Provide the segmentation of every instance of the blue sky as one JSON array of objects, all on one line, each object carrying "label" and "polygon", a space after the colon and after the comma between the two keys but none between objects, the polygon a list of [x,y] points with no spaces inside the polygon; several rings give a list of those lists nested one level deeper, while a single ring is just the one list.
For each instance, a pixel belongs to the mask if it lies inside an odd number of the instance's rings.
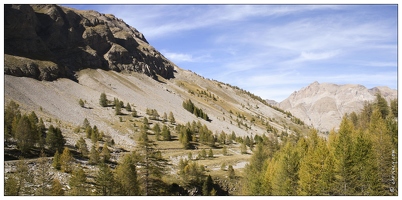
[{"label": "blue sky", "polygon": [[281,101],[288,97],[291,93],[316,81],[340,84],[360,84],[370,88],[377,86],[386,86],[397,90],[397,5],[391,5],[64,5],[75,8],[113,14],[141,32],[152,46],[181,68],[190,70],[207,78],[218,80],[247,90],[266,99]]}]

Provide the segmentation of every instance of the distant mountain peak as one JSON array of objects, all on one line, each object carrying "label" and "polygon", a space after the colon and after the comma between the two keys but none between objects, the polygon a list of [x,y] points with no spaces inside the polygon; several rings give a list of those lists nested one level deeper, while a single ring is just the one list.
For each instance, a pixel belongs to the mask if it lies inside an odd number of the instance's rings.
[{"label": "distant mountain peak", "polygon": [[322,131],[329,131],[333,128],[337,128],[340,122],[342,117],[345,113],[358,112],[362,109],[365,101],[374,101],[376,93],[379,93],[389,101],[393,99],[397,98],[397,91],[385,86],[376,87],[369,89],[362,85],[358,84],[347,84],[339,85],[331,83],[319,83],[316,81],[293,93],[286,99],[278,104],[279,107],[290,112],[295,116],[299,118],[309,125],[312,125],[316,128]]}]

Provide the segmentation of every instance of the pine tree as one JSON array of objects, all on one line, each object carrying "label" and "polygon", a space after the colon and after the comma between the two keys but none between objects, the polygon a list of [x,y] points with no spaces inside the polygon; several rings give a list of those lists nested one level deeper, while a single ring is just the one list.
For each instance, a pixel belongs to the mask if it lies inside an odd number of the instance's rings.
[{"label": "pine tree", "polygon": [[54,152],[57,150],[60,152],[63,150],[65,142],[66,142],[63,136],[61,131],[59,127],[54,128],[53,125],[50,125],[46,136],[46,143],[49,147],[50,150]]},{"label": "pine tree", "polygon": [[397,99],[393,99],[392,101],[391,99],[390,106],[391,112],[393,116],[393,117],[397,118],[398,116],[398,101]]},{"label": "pine tree", "polygon": [[112,170],[110,168],[107,164],[103,163],[102,162],[99,166],[98,170],[95,177],[95,182],[97,187],[97,191],[100,195],[104,196],[108,196],[113,195],[113,187],[115,182]]},{"label": "pine tree", "polygon": [[121,115],[122,114],[121,111],[122,106],[121,105],[119,101],[117,99],[117,103],[115,103],[115,115]]},{"label": "pine tree", "polygon": [[204,196],[208,196],[211,195],[211,192],[210,192],[213,188],[213,181],[211,176],[209,174],[204,183],[206,185],[205,188],[206,189],[205,192],[203,188],[203,194]]},{"label": "pine tree", "polygon": [[78,167],[76,167],[72,173],[71,177],[69,181],[69,185],[71,189],[70,194],[70,195],[77,196],[83,196],[88,194],[86,189],[87,187],[87,182],[86,184],[87,178],[87,176],[85,172],[82,168],[80,164]]},{"label": "pine tree", "polygon": [[205,159],[207,155],[206,152],[206,150],[204,149],[202,149],[200,154],[201,158]]},{"label": "pine tree", "polygon": [[243,191],[248,195],[254,194],[252,195],[265,195],[265,187],[262,187],[264,179],[265,171],[264,163],[267,158],[268,158],[268,154],[266,150],[264,150],[263,144],[259,143],[256,147],[250,160],[249,165],[246,166],[244,170],[245,174],[243,181],[244,181],[244,186]]},{"label": "pine tree", "polygon": [[107,103],[108,101],[105,93],[101,93],[100,98],[100,104],[102,107],[106,107],[107,105]]},{"label": "pine tree", "polygon": [[107,143],[104,143],[101,154],[102,160],[103,162],[107,162],[109,161],[111,156],[110,153],[109,149],[108,148]]},{"label": "pine tree", "polygon": [[387,101],[380,95],[382,94],[377,93],[376,96],[376,102],[375,104],[376,106],[379,110],[381,114],[383,120],[384,119],[387,117],[389,113],[389,109]]},{"label": "pine tree", "polygon": [[377,162],[375,162],[375,156],[372,142],[370,138],[369,139],[369,134],[359,130],[353,142],[353,157],[355,161],[352,169],[353,173],[353,179],[354,195],[364,196],[369,195],[379,195],[382,194],[377,192],[381,190],[381,185],[378,172]]},{"label": "pine tree", "polygon": [[176,123],[174,116],[172,112],[169,112],[169,116],[168,119],[170,122],[172,124]]},{"label": "pine tree", "polygon": [[392,152],[394,147],[391,136],[388,131],[385,121],[382,117],[384,115],[380,109],[374,109],[374,110],[371,116],[369,130],[370,134],[373,144],[374,153],[376,158],[375,161],[377,163],[378,171],[380,178],[382,186],[381,193],[378,195],[392,195],[392,193],[388,191],[389,186],[389,182],[392,178],[392,168],[393,164],[392,157]]},{"label": "pine tree", "polygon": [[79,99],[79,105],[82,107],[84,107],[85,104],[83,100],[81,99]]},{"label": "pine tree", "polygon": [[69,149],[66,147],[65,147],[62,154],[61,153],[60,160],[61,170],[64,172],[69,173],[73,170],[72,169],[73,158],[71,154]]},{"label": "pine tree", "polygon": [[167,116],[166,112],[163,113],[162,121],[163,123],[167,122],[168,119]]},{"label": "pine tree", "polygon": [[132,111],[131,105],[128,103],[127,102],[126,109],[129,113],[130,112]]},{"label": "pine tree", "polygon": [[30,149],[34,146],[35,142],[36,131],[31,129],[31,124],[27,116],[25,115],[23,115],[19,121],[18,124],[15,134],[15,137],[17,141],[17,145],[18,147],[21,151],[21,153],[25,154],[29,152]]},{"label": "pine tree", "polygon": [[60,182],[57,178],[55,178],[52,183],[51,190],[51,195],[54,196],[64,196],[64,191]]},{"label": "pine tree", "polygon": [[228,170],[228,176],[230,179],[234,179],[235,177],[235,173],[234,169],[232,165],[229,165],[228,168],[227,172]]},{"label": "pine tree", "polygon": [[298,183],[299,177],[298,178],[299,164],[299,157],[298,152],[291,143],[288,141],[283,148],[279,154],[277,173],[273,178],[272,183],[272,195],[279,195],[292,196],[297,194]]},{"label": "pine tree", "polygon": [[[304,157],[300,159],[299,180],[298,184],[299,186],[298,195],[311,195],[315,196],[320,195],[324,195],[329,191],[326,185],[325,174],[325,161],[328,157],[329,151],[325,143],[322,139],[317,136],[317,131],[313,130],[310,134],[307,142],[308,146],[305,153]],[[300,143],[303,140],[299,140]]]},{"label": "pine tree", "polygon": [[14,135],[12,129],[13,125],[12,127],[13,121],[14,121],[18,122],[19,118],[20,118],[21,114],[19,107],[19,106],[20,105],[13,101],[11,101],[5,106],[4,113],[4,125],[5,139],[7,142],[7,139],[14,137]]},{"label": "pine tree", "polygon": [[335,165],[336,175],[336,179],[335,187],[338,188],[337,195],[352,195],[352,189],[353,184],[352,179],[352,168],[354,164],[353,162],[352,147],[350,144],[352,144],[352,139],[351,137],[353,129],[353,124],[345,115],[342,120],[335,144],[335,149],[336,160]]},{"label": "pine tree", "polygon": [[84,138],[83,137],[79,137],[81,138],[77,141],[76,146],[78,150],[78,152],[82,155],[80,156],[87,157],[89,152],[88,153],[88,148]]},{"label": "pine tree", "polygon": [[202,187],[202,195],[205,196],[209,196],[210,193],[209,192],[207,181],[204,181]]},{"label": "pine tree", "polygon": [[44,149],[45,148],[46,140],[46,128],[42,119],[41,117],[39,121],[37,128],[38,126],[38,145],[40,149]]},{"label": "pine tree", "polygon": [[208,156],[209,158],[213,158],[214,156],[212,149],[209,149]]},{"label": "pine tree", "polygon": [[171,140],[171,136],[170,131],[166,125],[164,124],[162,127],[162,136],[164,141],[169,141]]},{"label": "pine tree", "polygon": [[149,122],[147,117],[144,117],[143,120],[143,124],[145,129],[147,130],[151,127],[149,127]]},{"label": "pine tree", "polygon": [[89,157],[89,163],[92,164],[98,164],[100,158],[98,150],[97,151],[96,146],[94,143],[91,148],[90,154]]},{"label": "pine tree", "polygon": [[85,118],[82,125],[84,129],[87,129],[87,127],[91,127],[89,122],[87,118]]},{"label": "pine tree", "polygon": [[153,128],[153,132],[154,130],[156,140],[160,141],[158,140],[160,140],[161,130],[159,124],[160,123],[156,123]]},{"label": "pine tree", "polygon": [[132,117],[137,117],[138,115],[137,114],[137,110],[136,112],[135,108],[132,108]]},{"label": "pine tree", "polygon": [[137,156],[136,160],[139,166],[139,174],[144,177],[140,180],[142,180],[143,190],[146,196],[151,195],[156,195],[160,194],[163,189],[163,182],[161,179],[165,173],[165,169],[168,161],[163,158],[161,152],[155,149],[155,143],[149,139],[146,130],[146,129],[143,125],[140,132],[140,136],[138,140],[138,151],[142,151],[141,152],[142,157]]},{"label": "pine tree", "polygon": [[115,180],[119,183],[120,189],[120,195],[134,196],[140,194],[140,191],[138,178],[136,164],[135,158],[137,156],[135,152],[131,153],[133,154],[128,154],[124,156],[117,166],[115,172]]},{"label": "pine tree", "polygon": [[247,154],[247,147],[245,143],[243,143],[245,142],[241,143],[241,154]]},{"label": "pine tree", "polygon": [[222,154],[225,156],[229,155],[228,154],[227,146],[225,145],[222,149]]},{"label": "pine tree", "polygon": [[54,155],[54,156],[53,160],[52,165],[56,170],[60,170],[61,169],[60,156],[59,152],[57,149],[56,152]]}]

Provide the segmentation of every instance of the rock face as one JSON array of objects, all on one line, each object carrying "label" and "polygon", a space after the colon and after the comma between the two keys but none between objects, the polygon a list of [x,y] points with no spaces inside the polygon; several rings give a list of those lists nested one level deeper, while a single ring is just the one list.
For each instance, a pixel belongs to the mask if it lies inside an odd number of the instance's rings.
[{"label": "rock face", "polygon": [[295,116],[303,120],[306,124],[311,125],[321,131],[329,131],[334,128],[337,129],[344,114],[353,112],[359,112],[363,107],[365,101],[372,101],[376,99],[375,95],[380,92],[382,96],[389,101],[393,99],[397,98],[397,91],[386,87],[376,87],[369,89],[361,85],[345,84],[347,85],[339,85],[327,83],[322,83],[314,82],[308,86],[292,94],[285,100],[279,103],[279,107],[290,112]]},{"label": "rock face", "polygon": [[29,77],[41,80],[54,80],[62,77],[75,79],[75,72],[87,68],[120,71],[131,71],[140,72],[155,78],[159,75],[167,79],[174,77],[174,65],[150,45],[142,34],[119,19],[109,14],[102,14],[95,11],[81,11],[55,5],[4,5],[5,17],[5,74]]}]

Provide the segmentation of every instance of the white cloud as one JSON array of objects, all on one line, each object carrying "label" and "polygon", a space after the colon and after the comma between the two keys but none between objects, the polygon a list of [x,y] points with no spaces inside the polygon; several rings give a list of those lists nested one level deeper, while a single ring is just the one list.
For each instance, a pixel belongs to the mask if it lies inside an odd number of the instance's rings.
[{"label": "white cloud", "polygon": [[332,58],[339,54],[340,51],[338,50],[333,50],[335,51],[319,52],[318,53],[316,52],[302,51],[300,55],[299,59],[303,61],[308,60],[320,60]]},{"label": "white cloud", "polygon": [[162,53],[165,57],[174,62],[180,63],[181,62],[194,62],[193,56],[189,54],[177,53],[170,52],[166,52],[162,51]]}]

